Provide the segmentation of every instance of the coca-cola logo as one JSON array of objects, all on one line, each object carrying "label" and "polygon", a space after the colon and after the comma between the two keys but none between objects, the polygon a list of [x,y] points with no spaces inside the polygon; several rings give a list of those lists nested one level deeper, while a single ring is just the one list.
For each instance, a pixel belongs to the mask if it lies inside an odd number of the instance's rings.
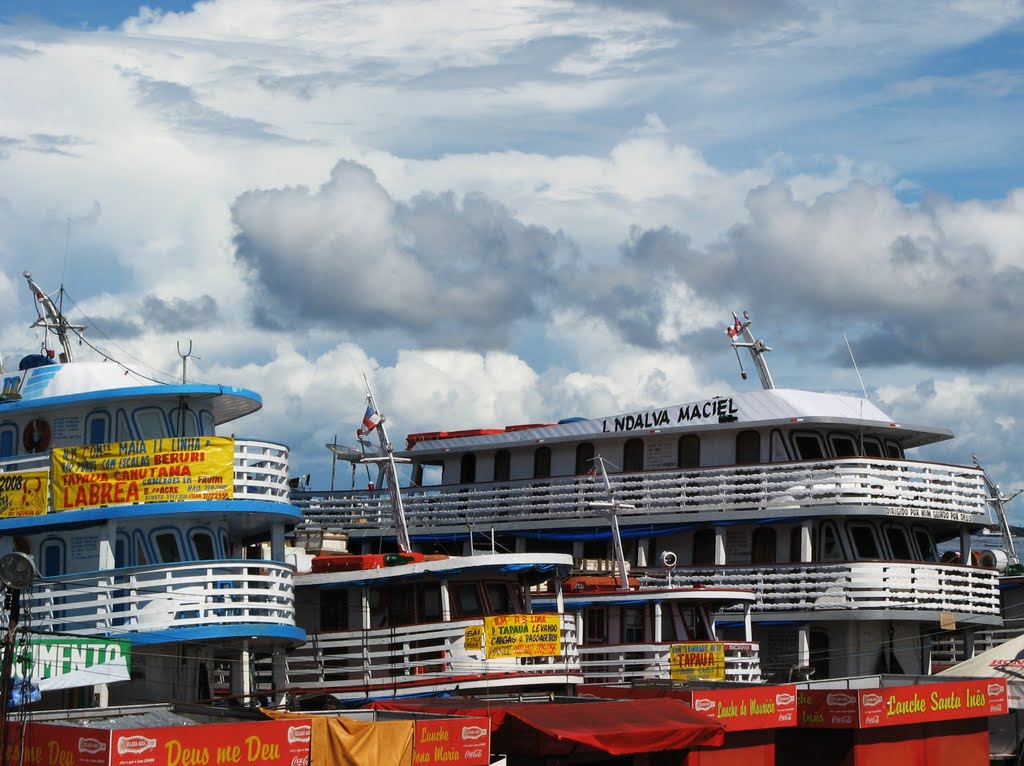
[{"label": "coca-cola logo", "polygon": [[107,747],[106,743],[94,738],[81,737],[78,741],[78,750],[82,753],[93,754],[105,751]]},{"label": "coca-cola logo", "polygon": [[699,712],[703,712],[714,709],[715,705],[714,701],[710,699],[701,699],[699,698],[693,701],[693,708]]},{"label": "coca-cola logo", "polygon": [[826,696],[826,703],[832,707],[844,707],[852,705],[856,703],[856,697],[852,695],[841,693],[831,693]]},{"label": "coca-cola logo", "polygon": [[294,756],[291,762],[291,766],[309,766],[309,760],[308,756]]},{"label": "coca-cola logo", "polygon": [[879,724],[880,718],[877,714],[872,716],[865,716],[864,721],[865,724]]},{"label": "coca-cola logo", "polygon": [[309,743],[311,740],[311,725],[301,725],[299,726],[290,726],[288,730],[288,740],[289,744],[300,743]]},{"label": "coca-cola logo", "polygon": [[1003,691],[1004,686],[997,684],[990,684],[987,688],[988,696],[1001,696]]},{"label": "coca-cola logo", "polygon": [[783,707],[791,705],[795,702],[796,698],[794,695],[786,693],[781,693],[776,695],[776,706]]},{"label": "coca-cola logo", "polygon": [[866,707],[875,707],[880,706],[883,702],[883,697],[878,694],[866,694],[863,698],[863,702]]},{"label": "coca-cola logo", "polygon": [[476,758],[483,758],[483,749],[468,749],[463,752],[463,756],[465,759]]},{"label": "coca-cola logo", "polygon": [[847,714],[843,715],[836,715],[832,717],[832,723],[837,724],[852,724],[853,719],[851,714]]},{"label": "coca-cola logo", "polygon": [[488,729],[478,726],[463,726],[461,734],[463,740],[475,740],[484,736],[488,733]]},{"label": "coca-cola logo", "polygon": [[140,754],[151,748],[155,748],[158,740],[147,738],[141,735],[135,735],[127,737],[119,737],[117,744],[118,755],[131,754]]}]

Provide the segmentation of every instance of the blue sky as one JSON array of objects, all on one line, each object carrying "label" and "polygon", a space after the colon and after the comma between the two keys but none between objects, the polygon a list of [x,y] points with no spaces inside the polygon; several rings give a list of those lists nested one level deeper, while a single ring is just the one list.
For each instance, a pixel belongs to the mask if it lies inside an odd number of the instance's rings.
[{"label": "blue sky", "polygon": [[23,330],[32,309],[20,273],[31,268],[41,285],[65,285],[100,347],[172,377],[180,367],[175,343],[191,339],[197,379],[255,387],[265,398],[264,410],[239,430],[291,444],[295,471],[329,481],[326,441],[351,439],[362,410],[362,373],[367,373],[395,434],[598,416],[726,394],[744,388],[722,331],[732,311],[747,309],[774,350],[770,362],[780,386],[860,392],[843,335],[849,338],[870,397],[898,421],[950,427],[959,436],[924,457],[966,464],[974,452],[1004,489],[1024,488],[1024,343],[1024,161],[1022,157],[1024,6],[1019,2],[862,4],[853,0],[705,3],[694,0],[558,0],[468,3],[212,0],[140,8],[120,3],[6,3],[0,7],[0,299],[7,359],[37,341]]}]

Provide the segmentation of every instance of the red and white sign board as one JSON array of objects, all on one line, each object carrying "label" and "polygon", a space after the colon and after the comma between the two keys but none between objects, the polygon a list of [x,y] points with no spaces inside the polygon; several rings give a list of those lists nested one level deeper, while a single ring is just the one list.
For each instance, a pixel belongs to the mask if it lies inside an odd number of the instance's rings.
[{"label": "red and white sign board", "polygon": [[487,766],[490,762],[490,719],[484,717],[425,720],[416,720],[413,762],[416,766],[438,764],[449,766]]},{"label": "red and white sign board", "polygon": [[725,724],[728,731],[739,731],[797,726],[797,699],[795,686],[776,686],[750,687],[735,689],[719,689],[693,690],[688,701],[695,711],[703,713]]},{"label": "red and white sign board", "polygon": [[945,721],[1001,715],[1008,712],[1007,687],[1005,679],[981,679],[972,681],[956,681],[927,684],[859,689],[802,689],[797,692],[798,726],[810,728],[859,729]]}]

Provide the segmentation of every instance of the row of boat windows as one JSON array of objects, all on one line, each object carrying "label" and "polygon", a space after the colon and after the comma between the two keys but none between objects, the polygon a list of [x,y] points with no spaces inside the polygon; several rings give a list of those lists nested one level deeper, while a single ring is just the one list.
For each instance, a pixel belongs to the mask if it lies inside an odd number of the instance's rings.
[{"label": "row of boat windows", "polygon": [[[118,533],[115,544],[115,566],[119,568],[161,563],[166,564],[187,561],[206,561],[230,558],[230,551],[227,534],[224,530],[215,532],[208,529],[198,528],[185,532],[175,527],[164,527],[145,532],[137,530],[130,534]],[[41,574],[46,577],[63,575],[67,573],[68,540],[55,537],[41,540],[38,561]]]},{"label": "row of boat windows", "polygon": [[[660,638],[654,635],[655,614],[653,604],[621,607],[593,606],[584,609],[584,644],[597,645],[613,643],[628,643],[686,641],[701,641],[714,640],[707,615],[700,608],[667,602],[661,605],[662,613]],[[621,636],[612,635],[609,630],[609,611],[612,607],[621,609]]]},{"label": "row of boat windows", "polygon": [[[866,560],[886,560],[938,562],[939,556],[933,539],[927,528],[914,526],[910,530],[894,521],[878,525],[867,521],[852,521],[842,524],[826,520],[818,526],[812,538],[811,560],[819,562]],[[771,527],[757,527],[752,531],[749,564],[768,564],[786,561],[779,556],[779,531]],[[694,532],[691,563],[697,567],[715,564],[716,532],[712,529],[701,529]],[[793,527],[789,531],[788,560],[792,563],[800,562],[801,528]],[[749,563],[745,562],[727,561],[727,563]]]},{"label": "row of boat windows", "polygon": [[[97,410],[85,416],[83,436],[85,444],[99,444],[136,439],[151,439],[178,436],[192,436],[215,433],[215,426],[212,412],[205,410],[197,412],[186,407],[175,407],[168,411],[154,406],[146,406],[127,412],[121,408],[112,414],[106,410]],[[9,421],[0,424],[0,459],[21,454],[22,439],[25,435],[22,428],[16,423]],[[47,451],[51,445],[47,443],[42,451]]]},{"label": "row of boat windows", "polygon": [[[749,465],[770,462],[852,457],[903,458],[903,451],[898,442],[871,436],[860,437],[846,432],[795,431],[788,434],[788,441],[783,433],[776,430],[771,433],[767,456],[762,449],[762,433],[756,430],[742,430],[735,435],[735,465]],[[480,480],[477,474],[477,454],[471,453],[462,454],[459,465],[459,484],[470,484],[479,480],[500,482],[511,480],[512,452],[502,448],[494,453],[492,478]],[[678,438],[676,446],[676,468],[701,468],[701,437],[697,434],[684,434]],[[623,444],[622,473],[633,473],[645,470],[645,441],[641,438],[631,438]],[[548,478],[552,476],[552,447],[545,445],[534,448],[532,478]],[[592,470],[597,452],[593,442],[582,442],[575,447],[575,475],[583,475]],[[413,482],[422,487],[425,481],[424,467],[443,464],[425,461],[414,465]]]},{"label": "row of boat windows", "polygon": [[[370,628],[397,627],[444,620],[440,583],[420,583],[369,589]],[[526,612],[522,588],[514,583],[501,581],[487,582],[449,582],[447,586],[450,600],[451,619],[456,619],[505,614],[518,614]],[[320,594],[320,630],[328,631],[335,630],[362,629],[360,592],[346,589],[321,589]]]}]

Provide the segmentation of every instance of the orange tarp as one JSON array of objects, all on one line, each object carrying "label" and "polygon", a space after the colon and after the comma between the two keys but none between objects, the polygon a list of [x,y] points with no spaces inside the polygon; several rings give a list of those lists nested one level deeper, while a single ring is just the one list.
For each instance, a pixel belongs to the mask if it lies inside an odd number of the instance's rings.
[{"label": "orange tarp", "polygon": [[313,716],[262,709],[270,718],[302,718],[312,721],[312,733],[310,766],[412,766],[415,721],[391,721],[363,722],[341,717]]}]

